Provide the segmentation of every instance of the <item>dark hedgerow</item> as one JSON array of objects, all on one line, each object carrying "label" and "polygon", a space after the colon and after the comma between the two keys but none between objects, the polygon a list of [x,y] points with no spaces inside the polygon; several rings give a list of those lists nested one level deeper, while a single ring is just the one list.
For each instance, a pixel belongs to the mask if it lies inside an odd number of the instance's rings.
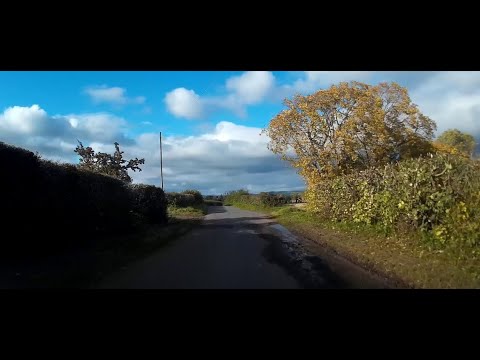
[{"label": "dark hedgerow", "polygon": [[204,199],[201,193],[197,190],[190,189],[182,192],[182,194],[189,194],[194,196],[194,200],[195,204],[202,204],[204,200]]},{"label": "dark hedgerow", "polygon": [[116,178],[81,169],[75,165],[58,163],[42,160],[32,152],[0,142],[0,160],[3,170],[0,177],[0,190],[2,215],[2,223],[9,227],[16,236],[3,236],[0,245],[3,255],[8,254],[8,250],[21,253],[32,253],[61,251],[73,247],[83,247],[103,241],[109,235],[121,234],[133,230],[138,223],[139,213],[146,223],[164,223],[166,219],[166,202],[162,189],[148,186],[131,186]]},{"label": "dark hedgerow", "polygon": [[193,194],[187,194],[172,192],[166,194],[167,201],[168,205],[174,206],[177,207],[187,207],[195,205],[197,203]]},{"label": "dark hedgerow", "polygon": [[167,203],[163,189],[150,185],[136,184],[130,186],[132,193],[134,207],[134,211],[141,216],[143,216],[148,223],[153,224],[163,224],[167,222]]}]

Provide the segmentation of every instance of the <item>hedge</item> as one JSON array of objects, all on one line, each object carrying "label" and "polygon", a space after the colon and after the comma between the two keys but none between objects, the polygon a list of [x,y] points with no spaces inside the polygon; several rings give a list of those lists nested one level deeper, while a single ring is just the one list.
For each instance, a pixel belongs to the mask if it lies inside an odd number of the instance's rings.
[{"label": "hedge", "polygon": [[263,192],[259,194],[260,198],[260,202],[261,201],[263,205],[273,207],[288,204],[291,202],[291,196],[282,194],[273,194],[265,192]]},{"label": "hedge", "polygon": [[194,195],[192,194],[186,194],[173,192],[171,193],[167,193],[166,196],[167,201],[168,205],[179,207],[188,207],[197,204],[197,202]]},{"label": "hedge", "polygon": [[0,245],[3,250],[20,250],[24,252],[50,251],[76,247],[82,247],[102,241],[107,235],[114,235],[134,230],[139,218],[148,223],[164,223],[166,219],[166,203],[162,190],[151,186],[131,186],[115,178],[83,170],[74,165],[60,164],[42,160],[32,152],[0,142],[0,161],[2,168],[0,179],[0,190],[2,215],[2,223],[9,226],[15,236],[3,236]]},{"label": "hedge", "polygon": [[204,199],[202,195],[198,190],[194,190],[190,189],[191,190],[186,190],[182,192],[182,194],[191,195],[195,196],[194,197],[194,203],[198,205],[203,203]]},{"label": "hedge", "polygon": [[168,218],[167,213],[167,201],[164,193],[162,189],[151,185],[137,184],[130,186],[132,193],[134,212],[142,216],[145,222],[152,224],[162,224],[166,223]]},{"label": "hedge", "polygon": [[208,200],[208,199],[204,201],[205,204],[211,206],[222,206],[223,204],[223,202],[218,200]]},{"label": "hedge", "polygon": [[436,244],[447,245],[457,248],[476,247],[480,244],[480,162],[449,154],[437,154],[403,161],[380,168],[372,168],[353,174],[324,180],[316,186],[310,186],[306,193],[307,207],[322,216],[337,221],[349,221],[380,226],[387,232],[409,229],[420,231]]}]

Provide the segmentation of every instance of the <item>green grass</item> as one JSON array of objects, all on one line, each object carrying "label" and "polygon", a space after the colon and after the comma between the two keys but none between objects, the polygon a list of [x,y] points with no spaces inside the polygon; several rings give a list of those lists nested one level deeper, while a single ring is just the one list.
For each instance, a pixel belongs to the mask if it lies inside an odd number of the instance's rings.
[{"label": "green grass", "polygon": [[407,231],[402,235],[386,236],[382,230],[373,226],[359,225],[355,223],[342,223],[326,221],[309,212],[289,206],[270,208],[248,204],[232,204],[243,209],[257,211],[269,214],[278,222],[299,235],[326,247],[360,265],[372,271],[386,276],[396,281],[402,286],[418,288],[480,288],[480,259],[469,254],[468,256],[453,249],[442,249],[434,248],[423,240],[421,236],[417,233]]},{"label": "green grass", "polygon": [[207,205],[205,204],[198,204],[200,205],[195,205],[187,207],[183,207],[169,206],[168,209],[168,213],[169,217],[180,218],[200,218],[204,216],[207,212]]},{"label": "green grass", "polygon": [[274,210],[279,208],[274,208],[261,205],[252,204],[250,203],[244,203],[228,202],[223,205],[228,206],[233,206],[246,210],[262,212],[270,213],[273,209]]}]

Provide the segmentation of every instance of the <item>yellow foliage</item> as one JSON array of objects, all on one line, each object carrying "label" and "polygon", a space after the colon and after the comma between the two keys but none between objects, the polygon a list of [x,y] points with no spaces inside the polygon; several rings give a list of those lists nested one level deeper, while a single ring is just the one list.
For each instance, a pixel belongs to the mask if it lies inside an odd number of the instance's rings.
[{"label": "yellow foliage", "polygon": [[432,120],[420,113],[416,105],[411,102],[406,89],[395,83],[384,83],[374,86],[358,82],[344,82],[307,96],[297,95],[291,100],[284,100],[287,108],[274,117],[264,131],[270,138],[269,148],[275,153],[280,154],[284,160],[289,161],[310,184],[318,184],[323,178],[351,172],[351,171],[389,163],[393,154],[397,154],[404,158],[414,157],[431,151],[430,140],[436,127]]},{"label": "yellow foliage", "polygon": [[469,158],[469,156],[465,153],[460,151],[456,148],[452,146],[438,142],[439,141],[433,141],[432,144],[434,151],[437,153],[449,154],[454,155],[461,156],[465,158]]}]

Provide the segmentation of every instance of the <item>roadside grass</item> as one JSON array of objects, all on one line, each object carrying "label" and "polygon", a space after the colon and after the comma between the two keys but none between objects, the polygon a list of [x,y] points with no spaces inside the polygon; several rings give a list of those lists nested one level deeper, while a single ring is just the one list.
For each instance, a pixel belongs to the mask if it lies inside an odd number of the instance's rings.
[{"label": "roadside grass", "polygon": [[480,258],[461,253],[457,250],[446,248],[442,249],[434,248],[418,234],[408,230],[396,235],[386,236],[382,230],[373,226],[360,225],[355,223],[343,223],[326,221],[315,215],[291,205],[270,208],[251,204],[237,203],[233,205],[243,209],[266,213],[272,216],[276,221],[302,237],[321,245],[332,251],[373,272],[387,277],[397,283],[399,287],[424,288],[480,288]]},{"label": "roadside grass", "polygon": [[280,207],[270,207],[262,205],[257,204],[245,203],[237,203],[227,202],[223,204],[225,205],[223,206],[233,206],[246,210],[261,212],[268,213],[270,214],[273,211],[277,210],[281,208],[284,208],[284,206]]},{"label": "roadside grass", "polygon": [[207,208],[208,204],[205,203],[201,204],[197,204],[192,206],[184,207],[168,206],[167,210],[169,217],[174,218],[180,219],[191,218],[202,218],[207,212]]}]

